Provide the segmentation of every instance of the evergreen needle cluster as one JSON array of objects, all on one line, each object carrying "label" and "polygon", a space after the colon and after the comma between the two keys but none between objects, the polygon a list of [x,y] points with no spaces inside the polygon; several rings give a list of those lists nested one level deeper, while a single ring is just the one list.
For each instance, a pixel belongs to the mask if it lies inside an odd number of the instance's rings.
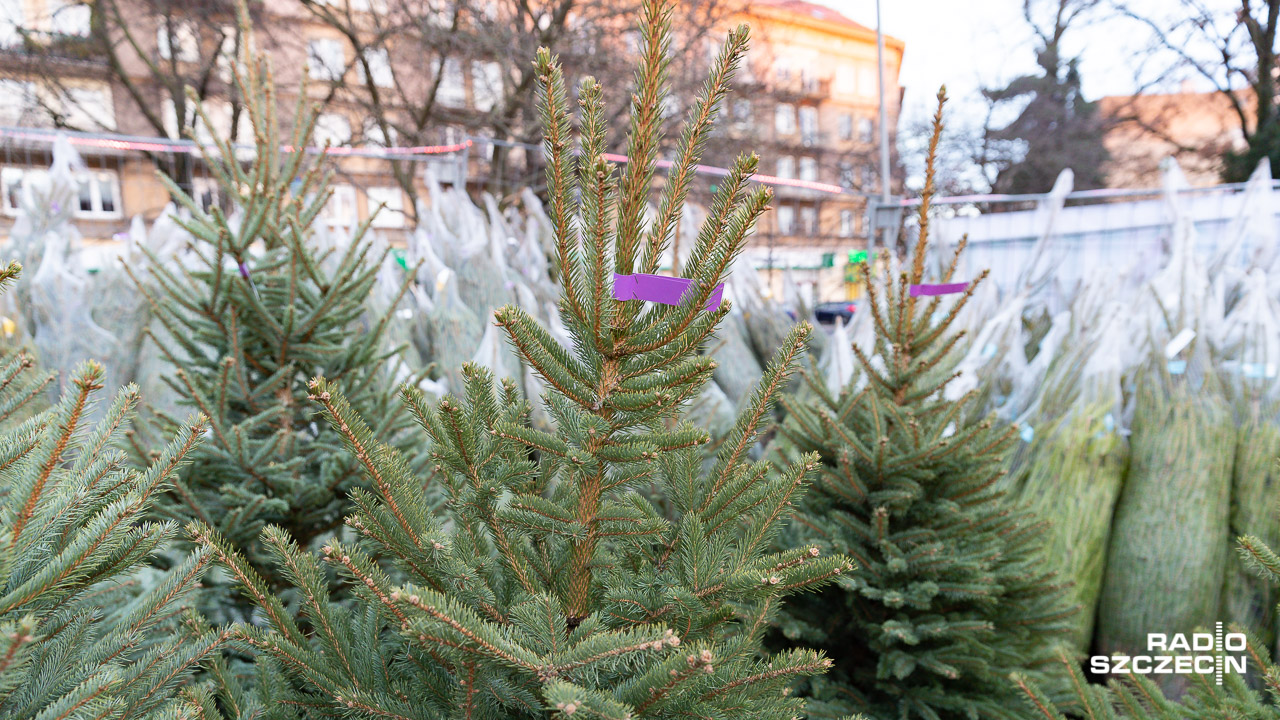
[{"label": "evergreen needle cluster", "polygon": [[[283,598],[207,522],[192,523],[189,535],[216,558],[259,608],[256,624],[237,626],[236,637],[256,655],[269,697],[261,702],[279,717],[332,716],[425,720],[435,718],[793,718],[804,706],[789,690],[796,680],[827,671],[831,662],[820,653],[796,648],[769,656],[760,641],[786,597],[818,586],[849,570],[849,559],[806,544],[775,552],[776,535],[817,459],[809,454],[779,469],[748,456],[811,329],[804,323],[788,335],[718,453],[708,458],[708,433],[680,419],[686,405],[711,377],[715,363],[699,354],[730,308],[704,309],[771,199],[769,190],[748,183],[758,159],[741,156],[721,186],[682,273],[693,283],[683,305],[669,306],[613,299],[614,273],[657,272],[677,224],[702,147],[748,43],[745,26],[731,32],[684,126],[655,217],[646,222],[645,207],[658,157],[670,38],[670,8],[661,0],[648,0],[642,20],[643,59],[636,75],[626,167],[620,176],[604,156],[606,127],[602,87],[589,77],[579,87],[580,140],[575,144],[561,67],[545,49],[536,56],[562,312],[574,346],[565,348],[521,308],[504,307],[496,319],[519,355],[549,386],[542,401],[556,425],[553,433],[535,430],[514,385],[466,365],[462,392],[433,406],[411,385],[402,389],[402,402],[417,422],[449,501],[440,515],[430,511],[410,463],[348,399],[349,383],[316,378],[311,393],[364,472],[369,489],[354,488],[348,534],[328,541],[318,555],[299,546],[287,528],[268,527],[260,542],[293,589]],[[344,580],[349,602],[329,594],[330,573]]]},{"label": "evergreen needle cluster", "polygon": [[947,331],[982,277],[944,311],[939,298],[915,297],[911,285],[951,281],[955,257],[941,279],[925,278],[929,210],[934,184],[934,159],[942,127],[943,91],[935,117],[916,241],[910,265],[879,283],[869,282],[867,308],[875,324],[875,358],[854,346],[862,376],[833,396],[822,381],[809,382],[818,398],[810,404],[785,402],[788,413],[775,456],[785,463],[803,453],[819,453],[822,470],[804,501],[802,519],[790,540],[849,555],[857,567],[837,584],[791,603],[781,627],[788,641],[800,640],[825,650],[836,664],[831,675],[810,684],[815,717],[861,711],[882,718],[1019,718],[1028,715],[1008,674],[1022,669],[1054,692],[1061,688],[1061,672],[1050,662],[1055,639],[1069,630],[1073,608],[1064,598],[1064,589],[1048,570],[1035,518],[1013,507],[995,488],[1002,471],[1001,455],[1011,447],[1016,431],[987,421],[965,424],[962,414],[971,397],[954,404],[943,400],[942,391],[952,377],[943,366],[961,335]]},{"label": "evergreen needle cluster", "polygon": [[[209,435],[160,505],[165,515],[207,523],[248,554],[250,561],[278,587],[269,553],[256,541],[266,523],[280,524],[304,545],[342,525],[348,491],[360,484],[361,470],[343,448],[341,436],[316,419],[316,410],[308,401],[307,379],[318,374],[342,385],[349,400],[383,437],[395,441],[408,426],[408,417],[396,401],[388,364],[403,348],[387,349],[383,336],[391,309],[367,326],[362,317],[382,257],[371,257],[372,245],[363,238],[368,222],[335,248],[320,242],[312,225],[330,197],[329,176],[303,152],[281,149],[274,88],[266,60],[251,56],[252,43],[247,41],[234,79],[253,125],[253,160],[243,164],[238,156],[246,150],[221,137],[202,151],[222,197],[235,201],[236,212],[229,216],[217,205],[206,210],[165,177],[170,190],[192,217],[179,222],[193,235],[193,244],[179,260],[150,257],[148,278],[134,277],[164,331],[151,335],[174,370],[165,380],[177,392],[181,403],[207,417]],[[288,148],[309,148],[316,119],[302,87]],[[160,414],[159,427],[168,432],[177,422]],[[230,594],[209,600],[226,611]],[[247,33],[250,26],[241,5],[241,23]],[[214,125],[196,103],[206,128]],[[227,611],[221,617],[244,618],[246,614]],[[402,295],[413,274],[406,273]]]},{"label": "evergreen needle cluster", "polygon": [[[227,636],[207,629],[188,607],[189,598],[209,565],[209,553],[199,549],[165,573],[143,566],[177,532],[176,523],[148,520],[152,504],[191,454],[207,424],[199,417],[182,428],[148,467],[135,469],[116,445],[139,400],[136,386],[124,387],[96,426],[86,419],[103,378],[103,367],[91,362],[79,367],[60,402],[20,423],[8,423],[0,433],[0,717],[45,720],[72,718],[152,719],[185,717],[193,694],[183,687],[197,667],[215,658]],[[50,377],[29,378],[32,362],[21,354],[0,361],[0,416],[7,418],[30,403]],[[0,287],[15,278],[20,267],[15,262],[0,272]]]}]

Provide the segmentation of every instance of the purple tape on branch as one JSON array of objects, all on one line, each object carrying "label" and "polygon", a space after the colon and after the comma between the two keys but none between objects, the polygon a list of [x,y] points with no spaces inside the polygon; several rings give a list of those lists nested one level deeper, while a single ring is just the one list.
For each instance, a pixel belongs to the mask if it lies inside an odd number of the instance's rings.
[{"label": "purple tape on branch", "polygon": [[250,275],[247,266],[244,262],[239,262],[238,265],[240,275],[246,280],[250,280]]},{"label": "purple tape on branch", "polygon": [[935,296],[953,294],[964,292],[970,283],[964,282],[962,283],[940,284],[917,284],[911,285],[909,291],[911,296]]},{"label": "purple tape on branch", "polygon": [[[685,295],[693,288],[693,281],[689,279],[647,274],[625,275],[614,273],[614,298],[618,300],[638,300],[654,302],[670,305],[680,305]],[[714,289],[707,301],[705,309],[709,311],[717,309],[720,305],[723,297],[724,284],[720,283]]]}]

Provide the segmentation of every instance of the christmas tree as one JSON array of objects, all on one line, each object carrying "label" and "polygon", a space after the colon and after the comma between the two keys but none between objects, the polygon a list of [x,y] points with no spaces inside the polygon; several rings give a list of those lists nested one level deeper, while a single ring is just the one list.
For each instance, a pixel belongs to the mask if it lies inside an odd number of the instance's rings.
[{"label": "christmas tree", "polygon": [[[199,617],[189,612],[187,600],[209,564],[209,553],[199,549],[165,573],[143,566],[176,533],[176,523],[147,520],[152,503],[192,452],[206,426],[202,417],[186,425],[147,468],[130,468],[125,453],[115,447],[139,400],[136,386],[124,387],[95,426],[86,418],[103,383],[104,369],[89,361],[75,372],[60,402],[20,423],[9,422],[52,378],[31,376],[32,360],[21,352],[0,361],[0,511],[0,718],[114,718],[122,720],[181,717],[186,698],[178,695],[195,668],[218,652],[227,635],[204,629]],[[15,262],[0,272],[0,287],[12,280],[21,267]]]},{"label": "christmas tree", "polygon": [[857,568],[834,585],[793,602],[780,626],[788,641],[803,641],[825,650],[835,662],[833,673],[809,684],[814,717],[859,712],[886,718],[1013,718],[1025,716],[1008,674],[1021,669],[1057,690],[1056,679],[1042,669],[1073,611],[1037,549],[1038,527],[1033,518],[1013,507],[994,488],[1002,472],[1001,456],[1016,438],[1016,430],[990,421],[965,422],[966,402],[945,402],[941,393],[952,377],[945,365],[961,335],[947,330],[983,278],[976,278],[956,301],[944,307],[941,297],[918,296],[911,288],[929,282],[950,283],[963,242],[940,280],[925,277],[930,200],[934,189],[934,158],[941,129],[945,93],[940,93],[919,217],[919,231],[909,266],[868,285],[866,309],[875,325],[875,356],[854,345],[864,383],[852,382],[834,395],[820,378],[809,383],[816,397],[810,404],[786,402],[787,415],[774,456],[784,463],[803,453],[819,453],[822,470],[805,500],[791,542],[812,543],[827,551],[850,555]]},{"label": "christmas tree", "polygon": [[[209,435],[160,506],[167,515],[211,524],[265,573],[273,566],[256,538],[267,523],[279,524],[304,544],[341,526],[347,492],[361,482],[360,468],[343,449],[341,436],[316,419],[316,410],[308,401],[307,379],[315,373],[342,384],[353,406],[387,438],[395,440],[410,421],[395,399],[389,362],[400,348],[388,349],[383,337],[394,300],[371,326],[361,321],[385,251],[374,258],[363,224],[343,248],[323,244],[311,227],[329,199],[329,176],[301,150],[309,147],[316,118],[302,87],[287,148],[283,149],[271,73],[265,59],[254,57],[248,41],[234,77],[253,125],[254,158],[243,164],[236,156],[244,150],[219,137],[203,154],[222,196],[235,202],[236,211],[229,215],[216,205],[206,210],[165,177],[170,191],[192,218],[178,221],[194,238],[186,263],[164,262],[148,251],[147,275],[134,278],[164,330],[151,336],[173,368],[167,380],[184,404],[208,417]],[[175,423],[160,413],[157,425],[165,431]],[[248,38],[249,22],[241,5],[241,25]],[[226,605],[227,596],[214,596],[211,605]],[[406,273],[402,295],[412,275]]]},{"label": "christmas tree", "polygon": [[[499,384],[476,364],[463,367],[464,389],[433,406],[412,386],[402,398],[425,432],[448,501],[441,516],[432,515],[403,456],[379,438],[331,380],[315,380],[313,394],[364,469],[371,487],[351,494],[357,511],[346,520],[356,537],[327,542],[319,558],[297,546],[285,529],[267,528],[262,538],[294,583],[300,618],[206,524],[192,524],[191,535],[214,552],[259,608],[263,625],[236,629],[272,673],[279,706],[315,709],[316,714],[392,718],[794,718],[803,705],[789,690],[796,679],[824,672],[831,663],[819,653],[798,648],[769,656],[760,644],[784,597],[815,587],[847,570],[848,559],[804,545],[773,553],[768,549],[816,459],[810,455],[778,471],[748,455],[811,328],[801,324],[786,339],[706,472],[707,432],[679,419],[714,371],[714,363],[699,353],[730,308],[707,306],[772,195],[748,183],[758,159],[746,155],[737,159],[681,272],[690,289],[676,306],[613,298],[615,277],[655,272],[680,214],[699,153],[747,44],[746,26],[731,31],[682,132],[654,221],[643,220],[659,147],[671,10],[663,0],[648,1],[642,18],[643,58],[637,72],[626,168],[615,184],[615,168],[604,158],[606,125],[601,86],[590,77],[580,84],[581,140],[575,153],[561,67],[545,49],[536,56],[562,312],[574,346],[566,348],[519,307],[503,307],[496,318],[520,357],[548,384],[544,404],[555,421],[555,432],[536,431],[512,381]],[[325,586],[330,567],[346,580],[354,605],[338,604]]]},{"label": "christmas tree", "polygon": [[[1212,653],[1220,657],[1230,656],[1244,664],[1243,675],[1226,662],[1213,666],[1215,671],[1183,673],[1177,676],[1187,682],[1184,692],[1176,701],[1167,697],[1151,676],[1132,672],[1133,666],[1104,685],[1089,683],[1084,677],[1076,658],[1061,647],[1056,653],[1056,663],[1071,679],[1070,707],[1074,716],[1097,720],[1204,720],[1209,718],[1272,720],[1280,719],[1280,667],[1273,662],[1268,647],[1259,637],[1267,628],[1250,628],[1232,624],[1225,629],[1228,634],[1243,636],[1243,651],[1233,646],[1235,642],[1226,642]],[[1237,552],[1244,568],[1271,586],[1280,585],[1280,556],[1265,542],[1256,536],[1248,535],[1237,538]],[[1015,674],[1014,678],[1033,717],[1048,720],[1067,720],[1063,710],[1067,705],[1046,694],[1036,681],[1021,674]],[[1201,628],[1197,631],[1213,636],[1215,628]],[[1160,680],[1169,675],[1155,675]],[[1218,669],[1222,669],[1219,682]]]}]

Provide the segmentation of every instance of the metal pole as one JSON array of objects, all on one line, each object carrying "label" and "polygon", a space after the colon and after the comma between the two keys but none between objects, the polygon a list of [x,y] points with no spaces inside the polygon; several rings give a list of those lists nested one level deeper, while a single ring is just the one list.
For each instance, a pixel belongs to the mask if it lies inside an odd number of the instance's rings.
[{"label": "metal pole", "polygon": [[[879,108],[881,204],[886,206],[890,200],[890,161],[885,84],[884,42],[881,19],[881,0],[876,0],[876,26]],[[869,251],[874,249],[875,231],[869,233]],[[888,228],[885,228],[885,246],[888,246]],[[872,221],[874,224],[877,213],[873,213]],[[868,252],[869,259],[874,257],[874,253]]]}]

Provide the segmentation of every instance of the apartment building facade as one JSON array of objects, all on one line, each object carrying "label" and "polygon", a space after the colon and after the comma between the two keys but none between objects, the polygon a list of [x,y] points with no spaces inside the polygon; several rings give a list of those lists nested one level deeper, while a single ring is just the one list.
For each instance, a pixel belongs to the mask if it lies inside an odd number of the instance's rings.
[{"label": "apartment building facade", "polygon": [[[503,26],[499,0],[419,0],[428,14],[397,20],[398,0],[322,0],[321,9],[348,22],[331,22],[298,0],[254,4],[254,39],[272,60],[282,110],[290,110],[304,79],[311,100],[320,107],[315,141],[354,153],[334,157],[334,195],[324,219],[336,228],[351,227],[382,205],[375,224],[392,238],[412,225],[414,196],[428,203],[422,178],[428,166],[439,179],[488,190],[499,157],[512,184],[536,182],[538,159],[536,144],[486,140],[498,136],[503,98],[518,80],[498,47],[463,48],[457,40],[468,17]],[[0,135],[0,178],[3,218],[13,218],[25,183],[38,178],[49,161],[47,136],[33,131],[56,126],[89,131],[79,148],[86,162],[78,221],[88,236],[109,237],[135,215],[153,218],[169,200],[154,170],[173,174],[203,204],[219,202],[216,187],[196,157],[144,142],[159,135],[207,142],[212,136],[164,72],[170,68],[188,84],[198,83],[213,133],[246,139],[250,133],[229,80],[239,42],[229,0],[197,0],[162,16],[138,0],[114,0],[115,22],[128,31],[125,44],[138,51],[103,57],[95,54],[94,33],[104,32],[90,5],[66,0],[0,0],[0,128],[32,128],[33,133]],[[732,0],[684,50],[691,57],[701,47],[714,48],[729,26],[745,21],[753,27],[753,47],[704,162],[725,167],[745,147],[761,154],[761,174],[778,178],[775,207],[757,232],[753,257],[758,265],[815,267],[866,245],[864,195],[877,193],[878,83],[875,32],[830,9],[801,0]],[[598,24],[601,29],[566,40],[566,53],[577,52],[579,65],[594,72],[592,58],[633,42],[633,16],[593,20],[585,14],[566,23]],[[371,96],[430,97],[431,118],[411,133],[401,133],[412,101],[394,113],[372,111]],[[886,37],[886,94],[892,143],[901,96],[898,78],[904,43]],[[401,48],[390,28],[409,21],[437,33],[445,50],[425,57],[421,46]],[[381,147],[404,145],[464,146],[454,151],[393,161],[378,155]],[[695,196],[709,196],[715,177],[695,185]]]}]

